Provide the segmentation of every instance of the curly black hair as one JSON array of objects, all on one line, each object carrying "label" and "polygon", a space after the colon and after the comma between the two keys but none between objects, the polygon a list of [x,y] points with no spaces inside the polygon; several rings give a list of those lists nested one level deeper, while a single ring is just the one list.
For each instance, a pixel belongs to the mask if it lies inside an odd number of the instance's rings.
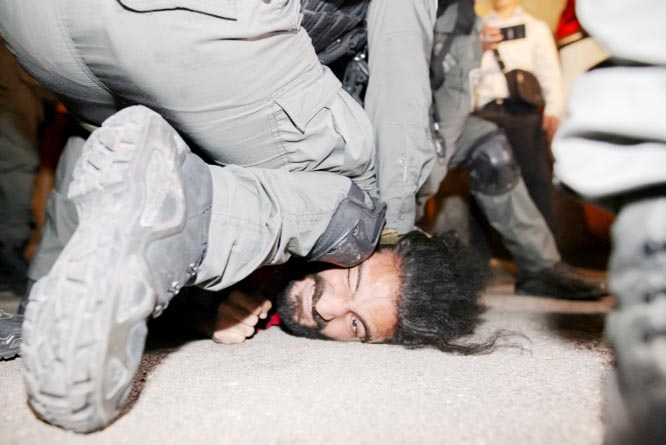
[{"label": "curly black hair", "polygon": [[502,331],[497,331],[481,342],[459,341],[460,337],[471,335],[482,320],[481,315],[485,309],[478,298],[490,275],[489,266],[460,241],[456,233],[452,231],[438,236],[430,236],[418,230],[405,235],[396,244],[379,247],[396,252],[400,258],[402,289],[398,301],[398,325],[393,337],[386,342],[413,348],[433,347],[442,351],[467,355],[492,352],[499,339],[506,334]]}]

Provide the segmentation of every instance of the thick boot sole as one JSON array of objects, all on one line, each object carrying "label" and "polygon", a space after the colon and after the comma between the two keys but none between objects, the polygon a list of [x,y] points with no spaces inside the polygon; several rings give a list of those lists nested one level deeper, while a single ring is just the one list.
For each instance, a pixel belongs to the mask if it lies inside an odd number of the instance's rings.
[{"label": "thick boot sole", "polygon": [[[147,253],[153,244],[183,230],[187,219],[181,167],[189,151],[185,143],[159,115],[143,107],[130,107],[111,117],[89,139],[75,170],[68,196],[75,202],[79,216],[79,226],[47,276],[37,282],[32,289],[25,316],[21,354],[25,365],[25,377],[30,405],[45,421],[79,432],[91,432],[104,427],[118,415],[131,390],[132,382],[143,352],[147,332],[146,321],[160,301],[167,301],[192,275],[183,271],[179,277],[166,277],[170,282],[165,286],[165,272],[151,265]],[[197,257],[187,261],[196,263]]]},{"label": "thick boot sole", "polygon": [[611,290],[619,299],[618,308],[608,317],[607,334],[614,348],[618,365],[619,388],[632,419],[636,443],[657,444],[666,443],[666,336],[666,198],[632,204],[619,215],[613,229],[613,253],[610,264],[610,276]]}]

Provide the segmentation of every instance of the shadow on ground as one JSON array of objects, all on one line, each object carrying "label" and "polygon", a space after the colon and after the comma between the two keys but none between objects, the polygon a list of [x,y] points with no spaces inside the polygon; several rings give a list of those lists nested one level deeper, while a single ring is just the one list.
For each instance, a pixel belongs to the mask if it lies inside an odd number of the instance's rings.
[{"label": "shadow on ground", "polygon": [[548,329],[562,338],[573,343],[575,347],[596,350],[609,346],[606,342],[603,336],[607,312],[596,312],[594,313],[554,313],[548,314],[546,318],[548,325]]}]

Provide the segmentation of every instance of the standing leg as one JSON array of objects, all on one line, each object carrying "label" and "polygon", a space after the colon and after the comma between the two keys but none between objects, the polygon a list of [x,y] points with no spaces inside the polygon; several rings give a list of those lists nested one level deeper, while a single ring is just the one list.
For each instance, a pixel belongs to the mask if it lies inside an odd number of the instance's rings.
[{"label": "standing leg", "polygon": [[[468,169],[470,176],[470,188],[480,207],[490,223],[501,235],[504,243],[513,256],[519,270],[515,288],[517,294],[538,295],[571,299],[597,299],[606,294],[605,286],[585,279],[569,266],[562,262],[552,233],[532,201],[522,180],[518,166],[506,137],[494,124],[472,115],[468,119],[459,141],[460,164]],[[453,161],[459,160],[456,156]]]},{"label": "standing leg", "polygon": [[546,137],[541,125],[541,117],[528,106],[517,104],[506,104],[498,105],[491,103],[478,112],[478,115],[495,123],[504,130],[511,145],[521,170],[523,178],[532,199],[551,229],[555,228],[553,219],[551,202],[552,182],[552,168],[550,162]]}]

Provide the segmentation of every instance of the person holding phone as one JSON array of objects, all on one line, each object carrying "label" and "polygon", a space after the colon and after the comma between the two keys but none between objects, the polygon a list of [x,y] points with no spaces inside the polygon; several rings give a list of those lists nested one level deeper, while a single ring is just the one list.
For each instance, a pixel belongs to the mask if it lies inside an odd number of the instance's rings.
[{"label": "person holding phone", "polygon": [[[554,228],[550,199],[552,172],[549,150],[549,143],[557,130],[564,103],[561,68],[555,43],[550,29],[546,23],[530,15],[517,4],[517,0],[492,0],[493,11],[485,17],[481,37],[484,53],[482,58],[480,79],[476,92],[477,115],[494,122],[504,129],[513,148],[529,192],[537,206],[552,228]],[[514,69],[522,69],[533,73],[539,82],[545,101],[543,109],[510,99],[505,73]],[[502,70],[496,51],[505,66]]]}]

